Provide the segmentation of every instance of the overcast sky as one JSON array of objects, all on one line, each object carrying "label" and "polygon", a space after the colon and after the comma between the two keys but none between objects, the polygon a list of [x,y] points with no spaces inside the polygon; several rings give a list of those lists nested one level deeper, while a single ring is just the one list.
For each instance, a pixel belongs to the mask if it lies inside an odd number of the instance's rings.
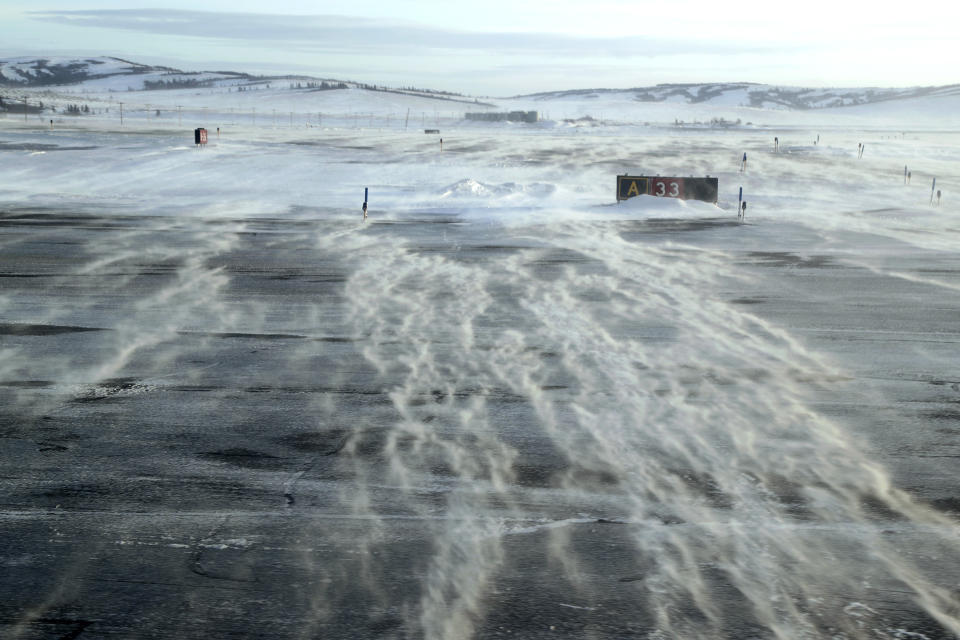
[{"label": "overcast sky", "polygon": [[493,96],[561,89],[644,86],[663,82],[746,81],[805,86],[906,86],[960,83],[957,28],[960,23],[960,3],[926,0],[895,4],[818,0],[790,3],[762,0],[642,2],[563,0],[484,0],[475,4],[450,0],[241,0],[149,1],[149,7],[139,8],[129,0],[84,1],[0,0],[0,56],[108,55],[191,70],[229,70],[259,73],[297,73],[395,86],[413,86]]}]

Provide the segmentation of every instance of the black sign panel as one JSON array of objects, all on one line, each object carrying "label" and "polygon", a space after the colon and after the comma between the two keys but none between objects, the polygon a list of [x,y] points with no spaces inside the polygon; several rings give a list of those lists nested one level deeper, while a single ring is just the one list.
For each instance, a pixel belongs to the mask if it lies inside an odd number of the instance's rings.
[{"label": "black sign panel", "polygon": [[196,128],[195,131],[195,144],[199,145],[203,145],[207,144],[207,132],[205,128]]},{"label": "black sign panel", "polygon": [[617,200],[621,201],[639,195],[650,195],[660,197],[668,197],[689,200],[699,200],[714,203],[718,202],[718,179],[709,177],[702,178],[684,177],[660,177],[617,175]]},{"label": "black sign panel", "polygon": [[718,201],[718,178],[686,178],[684,181],[684,199],[693,200],[698,200],[716,204]]}]

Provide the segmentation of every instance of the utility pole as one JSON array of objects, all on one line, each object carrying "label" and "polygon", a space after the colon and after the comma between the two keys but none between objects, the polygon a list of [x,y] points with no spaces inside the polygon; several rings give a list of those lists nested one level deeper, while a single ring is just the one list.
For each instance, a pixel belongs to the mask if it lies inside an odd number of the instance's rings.
[{"label": "utility pole", "polygon": [[119,102],[120,114],[120,121],[121,127],[123,124],[123,102]]}]

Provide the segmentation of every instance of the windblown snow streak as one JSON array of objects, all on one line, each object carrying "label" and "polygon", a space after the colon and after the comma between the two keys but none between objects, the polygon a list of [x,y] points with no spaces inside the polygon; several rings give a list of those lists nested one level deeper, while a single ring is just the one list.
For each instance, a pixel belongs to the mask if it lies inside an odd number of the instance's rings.
[{"label": "windblown snow streak", "polygon": [[383,465],[368,469],[347,502],[365,505],[380,539],[389,529],[371,495],[386,485],[407,498],[390,500],[424,518],[434,548],[423,569],[423,590],[407,622],[431,638],[468,637],[477,632],[496,592],[517,520],[536,517],[570,530],[543,538],[536,555],[553,555],[566,566],[567,588],[593,605],[603,594],[583,567],[598,549],[580,541],[578,530],[599,519],[619,523],[632,550],[623,580],[644,585],[634,591],[643,620],[668,637],[731,637],[744,628],[766,629],[773,637],[869,636],[861,615],[846,610],[851,601],[866,601],[877,587],[911,590],[927,613],[956,633],[957,613],[949,587],[933,582],[890,541],[889,518],[932,549],[957,557],[952,521],[912,502],[862,450],[862,444],[811,407],[820,387],[841,376],[837,368],[808,351],[781,329],[710,295],[736,267],[722,254],[680,244],[657,246],[625,240],[618,225],[593,221],[531,228],[510,239],[518,245],[478,256],[471,251],[469,230],[461,231],[454,249],[439,254],[395,234],[354,240],[346,251],[359,257],[346,289],[350,317],[365,358],[377,368],[397,417],[384,431],[357,435],[356,448],[375,437]]}]

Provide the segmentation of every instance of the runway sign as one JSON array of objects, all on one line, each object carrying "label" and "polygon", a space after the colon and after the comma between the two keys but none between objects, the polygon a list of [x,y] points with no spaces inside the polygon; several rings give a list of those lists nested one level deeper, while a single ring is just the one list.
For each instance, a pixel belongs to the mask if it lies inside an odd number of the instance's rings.
[{"label": "runway sign", "polygon": [[196,128],[195,131],[195,145],[203,145],[207,144],[207,130],[204,128]]},{"label": "runway sign", "polygon": [[617,200],[621,201],[639,195],[650,195],[660,197],[667,197],[688,200],[699,200],[714,203],[718,202],[718,179],[709,177],[702,178],[684,177],[661,177],[617,175]]}]

